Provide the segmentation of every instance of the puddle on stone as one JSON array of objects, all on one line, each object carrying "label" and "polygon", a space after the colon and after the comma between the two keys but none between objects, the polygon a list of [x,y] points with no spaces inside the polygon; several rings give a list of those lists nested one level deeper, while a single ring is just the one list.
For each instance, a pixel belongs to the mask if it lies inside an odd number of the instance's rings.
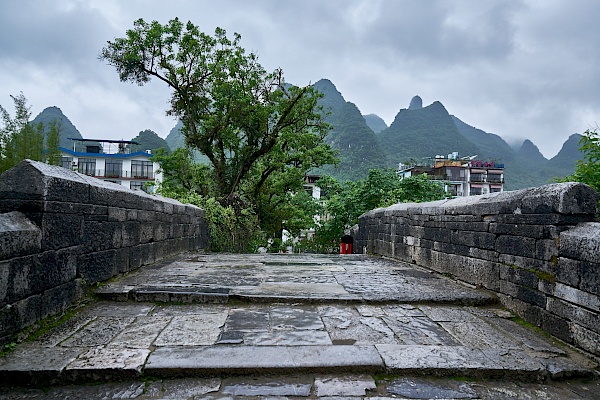
[{"label": "puddle on stone", "polygon": [[335,345],[353,345],[357,342],[356,341],[355,339],[335,339],[337,340],[332,340],[332,344]]}]

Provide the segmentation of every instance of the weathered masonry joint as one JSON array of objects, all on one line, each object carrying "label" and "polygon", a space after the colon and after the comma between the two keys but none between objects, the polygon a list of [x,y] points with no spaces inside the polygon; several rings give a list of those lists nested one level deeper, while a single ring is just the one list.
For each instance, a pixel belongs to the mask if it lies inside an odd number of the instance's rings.
[{"label": "weathered masonry joint", "polygon": [[399,204],[371,211],[361,216],[353,233],[357,249],[416,264],[496,292],[502,303],[527,321],[540,327],[554,336],[596,355],[600,355],[600,223],[596,220],[598,193],[587,185],[575,183],[561,183],[523,190],[424,203]]},{"label": "weathered masonry joint", "polygon": [[195,251],[208,245],[208,234],[203,210],[191,205],[184,205],[174,200],[131,190],[65,169],[38,162],[26,160],[0,176],[0,343],[7,340],[11,335],[41,319],[59,312],[84,295],[90,285],[186,251]]}]

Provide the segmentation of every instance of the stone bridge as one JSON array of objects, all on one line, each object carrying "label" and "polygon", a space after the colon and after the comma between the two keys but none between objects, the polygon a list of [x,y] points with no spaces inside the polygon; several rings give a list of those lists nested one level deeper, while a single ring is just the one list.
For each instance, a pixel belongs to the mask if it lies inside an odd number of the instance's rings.
[{"label": "stone bridge", "polygon": [[[541,392],[547,399],[594,398],[600,390],[600,380],[572,381],[576,378],[597,378],[600,336],[600,227],[596,220],[598,194],[586,185],[567,183],[513,192],[420,204],[400,204],[364,214],[354,229],[355,247],[362,255],[236,255],[203,253],[209,241],[202,209],[175,201],[128,190],[67,170],[28,160],[0,176],[0,339],[6,344],[21,338],[28,328],[47,327],[0,359],[0,398],[214,398],[244,396],[310,397],[497,398],[538,398]],[[91,387],[58,386],[45,393],[36,389],[6,389],[6,385],[60,385],[92,381],[112,382]],[[522,323],[522,319],[554,335],[547,338]],[[475,384],[452,380],[449,376],[476,378]],[[95,297],[85,296],[93,288]]]}]

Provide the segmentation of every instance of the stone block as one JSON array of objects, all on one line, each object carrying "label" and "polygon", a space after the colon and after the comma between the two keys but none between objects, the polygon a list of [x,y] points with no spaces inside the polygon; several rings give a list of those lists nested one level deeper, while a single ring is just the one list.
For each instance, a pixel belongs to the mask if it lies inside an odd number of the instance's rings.
[{"label": "stone block", "polygon": [[[600,297],[598,296],[558,282],[555,286],[554,296],[560,299],[588,309],[595,312],[600,313]],[[600,320],[598,323],[598,330],[600,330]]]},{"label": "stone block", "polygon": [[40,162],[28,160],[24,160],[0,176],[0,198],[11,199],[58,201],[63,201],[79,203],[87,203],[89,199],[88,181],[85,176],[58,166],[53,166]]},{"label": "stone block", "polygon": [[579,347],[597,356],[600,356],[600,333],[591,330],[583,327],[575,323],[571,323],[570,328],[574,344]]},{"label": "stone block", "polygon": [[153,264],[156,260],[155,255],[155,251],[154,247],[152,243],[147,243],[143,244],[140,244],[139,249],[140,247],[141,255],[141,264],[144,265],[148,265]]},{"label": "stone block", "polygon": [[571,229],[560,233],[560,245],[559,254],[563,257],[596,263],[600,263],[600,223],[596,222],[590,222],[586,223],[582,223]]},{"label": "stone block", "polygon": [[569,182],[565,183],[551,184],[535,188],[525,189],[521,201],[522,213],[544,214],[556,212],[562,214],[586,214],[593,215],[597,213],[598,199],[599,195],[594,189],[587,185],[579,183]]},{"label": "stone block", "polygon": [[127,220],[128,210],[124,208],[109,206],[111,207],[107,207],[108,215],[108,221],[115,221],[122,222]]},{"label": "stone block", "polygon": [[85,280],[89,284],[97,282],[101,282],[109,279],[116,274],[117,269],[115,264],[116,252],[115,250],[108,250],[99,252],[91,253],[78,256],[77,263],[77,275]]},{"label": "stone block", "polygon": [[128,248],[129,250],[129,265],[131,270],[134,270],[141,267],[142,263],[142,249],[141,245],[137,245]]},{"label": "stone block", "polygon": [[543,309],[546,305],[547,296],[543,293],[537,290],[537,286],[533,288],[522,286],[508,281],[502,280],[500,282],[499,289],[500,293],[513,297],[526,303],[531,304]]},{"label": "stone block", "polygon": [[499,235],[504,235],[519,236],[540,239],[546,238],[546,231],[544,225],[535,225],[513,224],[495,223],[491,223],[489,227],[489,231],[494,234]]},{"label": "stone block", "polygon": [[499,278],[506,281],[531,288],[538,288],[538,278],[535,273],[515,266],[510,266],[505,264],[501,264],[500,269]]},{"label": "stone block", "polygon": [[543,239],[536,241],[536,245],[535,258],[540,260],[549,261],[556,260],[558,256],[558,240],[552,239]]},{"label": "stone block", "polygon": [[591,330],[598,332],[600,332],[600,313],[585,308],[553,297],[548,297],[548,301],[547,308],[548,312],[556,316],[578,324]]},{"label": "stone block", "polygon": [[45,318],[63,311],[71,304],[75,302],[78,298],[79,291],[76,280],[73,280],[46,291],[41,295],[41,318]]},{"label": "stone block", "polygon": [[89,197],[89,202],[93,204],[116,207],[133,208],[139,208],[141,201],[139,193],[121,185],[97,179],[96,179],[90,184]]},{"label": "stone block", "polygon": [[11,291],[13,286],[10,280],[10,274],[11,270],[9,261],[0,262],[0,308],[6,304],[6,300],[8,293],[9,285],[10,283]]},{"label": "stone block", "polygon": [[0,260],[4,260],[24,255],[37,253],[41,250],[42,236],[41,230],[22,213],[18,212],[9,212],[11,213],[0,214]]},{"label": "stone block", "polygon": [[115,263],[116,273],[125,273],[131,271],[132,269],[130,266],[130,254],[131,252],[129,247],[124,247],[126,248],[121,248],[116,250],[115,255]]},{"label": "stone block", "polygon": [[535,239],[531,238],[523,237],[517,237],[506,235],[502,235],[497,238],[496,243],[495,250],[502,254],[509,254],[513,255],[526,257],[531,258],[535,258],[535,247],[536,243]]},{"label": "stone block", "polygon": [[587,222],[591,219],[589,215],[568,215],[552,213],[553,214],[518,214],[511,213],[507,214],[492,215],[488,221],[501,223],[505,224],[530,225],[559,226],[569,226],[576,225],[581,222]]},{"label": "stone block", "polygon": [[0,309],[0,346],[5,340],[10,341],[9,336],[15,333],[19,330],[19,321],[17,309],[9,305],[3,305]]},{"label": "stone block", "polygon": [[83,236],[83,243],[88,251],[94,252],[118,248],[122,247],[123,243],[122,230],[122,223],[116,222],[108,222],[88,221],[84,223]]},{"label": "stone block", "polygon": [[125,247],[137,246],[140,242],[141,230],[141,223],[136,221],[127,221],[122,224],[122,246]]},{"label": "stone block", "polygon": [[548,312],[542,312],[542,321],[541,328],[545,331],[558,338],[568,343],[573,343],[573,339],[568,320]]},{"label": "stone block", "polygon": [[68,214],[44,213],[42,220],[42,250],[55,250],[80,245],[82,242],[83,226],[84,220],[83,215],[77,214]]},{"label": "stone block", "polygon": [[473,284],[482,286],[488,289],[496,291],[500,290],[500,281],[499,277],[500,271],[500,264],[494,263],[488,261],[470,258],[467,258],[467,269],[465,269],[471,273],[461,278],[465,281]]},{"label": "stone block", "polygon": [[525,257],[507,254],[499,254],[499,262],[511,266],[515,266],[527,270],[541,271],[549,274],[554,276],[556,268],[553,263],[532,258]]},{"label": "stone block", "polygon": [[140,224],[140,233],[139,242],[142,244],[151,242],[153,239],[153,227],[151,222],[149,223],[144,223]]},{"label": "stone block", "polygon": [[37,258],[40,262],[31,262],[28,275],[29,289],[31,293],[39,293],[61,285],[67,282],[74,280],[76,276],[76,255],[68,249],[59,251],[48,251],[40,254]]},{"label": "stone block", "polygon": [[17,319],[16,329],[17,331],[33,324],[41,319],[42,302],[40,295],[34,295],[14,303],[11,307],[16,313],[12,315]]},{"label": "stone block", "polygon": [[506,295],[498,292],[498,296],[502,304],[507,308],[514,312],[526,321],[536,326],[541,326],[542,322],[542,314],[544,311],[544,309],[516,298],[510,295]]},{"label": "stone block", "polygon": [[476,248],[470,248],[469,252],[469,256],[473,258],[485,260],[493,262],[498,262],[499,260],[499,253],[493,250],[487,250]]},{"label": "stone block", "polygon": [[453,231],[450,236],[452,243],[489,250],[494,250],[496,243],[496,235],[490,233],[482,232],[460,231]]}]

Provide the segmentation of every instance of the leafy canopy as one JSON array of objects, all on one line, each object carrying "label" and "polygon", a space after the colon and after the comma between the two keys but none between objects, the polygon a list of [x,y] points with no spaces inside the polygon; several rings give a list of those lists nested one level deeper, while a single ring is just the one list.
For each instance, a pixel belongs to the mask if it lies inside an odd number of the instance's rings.
[{"label": "leafy canopy", "polygon": [[315,239],[322,251],[334,251],[344,231],[358,222],[358,217],[364,213],[376,208],[389,206],[396,203],[405,202],[419,202],[439,200],[445,198],[444,188],[438,183],[429,179],[426,174],[412,176],[401,180],[393,169],[385,170],[373,169],[368,172],[367,178],[354,182],[347,182],[341,183],[330,177],[322,177],[317,184],[326,192],[325,210],[326,218],[324,222],[317,230]]},{"label": "leafy canopy", "polygon": [[116,68],[121,80],[144,85],[154,77],[164,82],[172,89],[169,114],[183,121],[183,130],[188,145],[206,155],[211,162],[213,179],[216,184],[216,197],[223,199],[234,197],[243,189],[255,198],[271,175],[280,171],[282,163],[288,168],[295,160],[294,155],[305,148],[315,150],[321,159],[312,158],[309,163],[317,166],[332,161],[331,151],[323,142],[329,126],[322,121],[317,105],[318,93],[310,86],[301,88],[285,84],[281,69],[268,73],[259,63],[255,54],[246,52],[239,44],[241,37],[236,33],[231,40],[224,29],[216,28],[214,36],[206,35],[190,22],[184,24],[176,18],[163,25],[155,21],[148,23],[141,19],[135,21],[133,29],[127,31],[125,37],[109,41],[99,57]]}]

